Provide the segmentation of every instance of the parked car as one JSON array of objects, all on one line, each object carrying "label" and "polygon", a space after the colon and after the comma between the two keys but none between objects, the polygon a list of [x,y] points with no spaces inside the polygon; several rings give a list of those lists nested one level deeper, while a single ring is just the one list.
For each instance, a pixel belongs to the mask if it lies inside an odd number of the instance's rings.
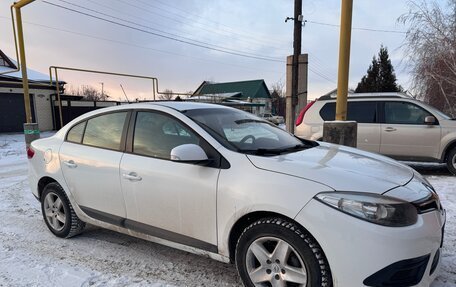
[{"label": "parked car", "polygon": [[423,177],[412,169],[389,158],[347,147],[300,139],[268,122],[243,111],[218,105],[181,102],[160,102],[125,105],[92,111],[73,120],[51,137],[33,141],[28,150],[31,190],[41,204],[44,221],[54,235],[66,238],[78,235],[88,223],[213,258],[220,261],[235,263],[244,286],[427,286],[437,276],[446,215],[435,190]]},{"label": "parked car", "polygon": [[260,117],[273,123],[277,125],[282,124],[284,123],[284,119],[283,117],[278,115],[274,115],[270,113],[264,113],[259,115]]},{"label": "parked car", "polygon": [[[357,148],[371,152],[379,153],[399,160],[410,161],[446,163],[450,172],[456,175],[456,120],[433,107],[400,93],[360,93],[350,95],[348,99],[347,114],[347,120],[354,120],[358,123]],[[323,121],[332,121],[335,117],[335,109],[336,101],[335,97],[325,96],[308,104],[301,112],[296,122],[295,136],[312,140],[322,140],[323,134]]]}]

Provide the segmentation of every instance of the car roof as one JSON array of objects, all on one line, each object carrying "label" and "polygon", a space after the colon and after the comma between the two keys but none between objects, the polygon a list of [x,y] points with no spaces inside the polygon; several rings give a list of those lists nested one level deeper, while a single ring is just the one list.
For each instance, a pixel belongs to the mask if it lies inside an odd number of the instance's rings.
[{"label": "car roof", "polygon": [[[377,93],[352,93],[348,94],[348,100],[355,99],[370,99],[389,98],[398,98],[409,99],[413,99],[413,98],[404,93],[400,92],[379,92]],[[332,100],[336,100],[338,96],[334,95],[326,95],[319,98],[318,97],[318,101]]]},{"label": "car roof", "polygon": [[194,102],[176,101],[166,101],[164,102],[152,102],[148,104],[151,104],[164,106],[180,111],[191,110],[196,109],[200,109],[217,108],[230,109],[230,107],[222,106],[224,105],[205,103]]},{"label": "car roof", "polygon": [[[225,106],[217,104],[201,103],[190,102],[176,101],[159,101],[155,102],[145,102],[126,104],[102,108],[103,112],[110,111],[118,110],[135,109],[148,109],[155,106],[160,106],[170,108],[182,112],[182,111],[198,109],[208,109],[212,108],[223,109],[232,109],[232,108]],[[88,114],[96,114],[101,112],[101,110],[96,110],[86,113]]]}]

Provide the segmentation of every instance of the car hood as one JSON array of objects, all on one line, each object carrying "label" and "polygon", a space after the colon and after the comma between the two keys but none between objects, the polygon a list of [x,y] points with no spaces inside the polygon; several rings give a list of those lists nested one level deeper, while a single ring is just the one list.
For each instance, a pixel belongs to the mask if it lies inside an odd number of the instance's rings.
[{"label": "car hood", "polygon": [[412,169],[389,158],[379,155],[344,146],[321,143],[319,146],[301,151],[277,156],[269,157],[251,155],[247,155],[252,164],[258,168],[318,182],[338,191],[353,191],[377,193],[380,194],[398,186],[404,185],[410,181],[413,177],[413,171]]}]

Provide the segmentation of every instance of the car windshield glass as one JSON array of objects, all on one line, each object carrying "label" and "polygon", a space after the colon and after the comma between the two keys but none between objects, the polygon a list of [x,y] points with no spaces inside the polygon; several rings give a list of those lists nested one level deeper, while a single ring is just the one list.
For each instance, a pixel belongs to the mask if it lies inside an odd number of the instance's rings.
[{"label": "car windshield glass", "polygon": [[424,106],[425,106],[428,111],[434,114],[436,114],[446,120],[451,119],[451,117],[443,112],[432,106],[423,102],[420,103]]},{"label": "car windshield glass", "polygon": [[182,112],[202,127],[224,146],[229,149],[239,152],[260,155],[273,155],[296,151],[315,146],[315,142],[301,140],[295,137],[284,130],[254,115],[240,110],[223,108],[210,108],[208,109],[195,109]]}]

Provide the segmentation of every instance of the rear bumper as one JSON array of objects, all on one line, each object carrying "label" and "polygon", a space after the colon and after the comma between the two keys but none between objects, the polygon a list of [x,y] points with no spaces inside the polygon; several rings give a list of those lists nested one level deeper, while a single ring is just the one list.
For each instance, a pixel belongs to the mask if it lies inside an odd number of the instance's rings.
[{"label": "rear bumper", "polygon": [[445,214],[437,211],[420,214],[417,223],[407,227],[393,228],[373,224],[342,213],[315,200],[311,200],[303,209],[296,218],[317,240],[325,253],[330,266],[335,286],[429,286],[438,273],[440,258],[440,251]]}]

